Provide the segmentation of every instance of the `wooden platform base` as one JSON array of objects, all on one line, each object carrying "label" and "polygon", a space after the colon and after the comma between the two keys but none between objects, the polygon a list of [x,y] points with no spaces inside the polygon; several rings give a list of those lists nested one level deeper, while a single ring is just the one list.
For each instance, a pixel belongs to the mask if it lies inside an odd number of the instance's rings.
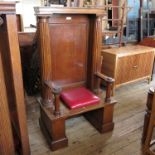
[{"label": "wooden platform base", "polygon": [[65,125],[65,121],[70,118],[74,116],[76,116],[80,114],[84,114],[85,118],[101,133],[107,132],[113,130],[114,126],[113,119],[113,112],[114,104],[117,102],[115,101],[110,102],[112,103],[103,104],[99,104],[91,107],[85,108],[81,110],[75,109],[77,110],[67,110],[67,108],[61,110],[62,112],[60,116],[57,116],[53,115],[52,109],[44,107],[41,103],[40,106],[40,116],[39,123],[42,131],[52,151],[54,151],[67,146],[68,144],[68,140],[66,136]]},{"label": "wooden platform base", "polygon": [[112,121],[113,117],[113,106],[110,105],[106,107],[106,111],[105,108],[103,108],[92,111],[89,112],[84,114],[85,118],[101,133],[103,133],[113,130],[114,126],[113,119]]},{"label": "wooden platform base", "polygon": [[59,138],[61,139],[56,140],[52,139],[52,138],[48,130],[41,119],[39,119],[40,129],[41,127],[42,132],[46,138],[47,141],[49,145],[51,150],[54,151],[60,148],[62,148],[68,146],[68,140],[66,136]]}]

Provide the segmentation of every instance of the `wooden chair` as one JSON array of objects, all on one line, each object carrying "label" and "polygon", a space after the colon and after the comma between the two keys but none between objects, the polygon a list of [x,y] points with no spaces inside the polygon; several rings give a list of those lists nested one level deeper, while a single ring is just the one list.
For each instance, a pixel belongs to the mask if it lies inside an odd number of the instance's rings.
[{"label": "wooden chair", "polygon": [[[65,126],[65,121],[70,118],[83,114],[88,121],[101,133],[113,130],[114,125],[113,120],[113,109],[116,102],[115,100],[111,99],[111,89],[114,79],[106,76],[100,73],[101,67],[100,53],[101,51],[101,31],[102,25],[101,21],[105,13],[103,9],[89,8],[62,8],[38,7],[34,9],[38,19],[38,24],[40,52],[40,61],[42,85],[42,93],[40,103],[40,126],[52,150],[56,150],[68,145],[68,138],[66,137]],[[102,99],[103,95],[99,88],[100,80],[105,80],[107,84],[105,99]],[[76,101],[82,100],[83,96],[86,102],[81,101],[79,104],[75,103],[75,99],[77,99]],[[68,101],[70,96],[74,101]]]},{"label": "wooden chair", "polygon": [[102,35],[104,40],[107,38],[105,37],[113,38],[117,37],[118,38],[118,42],[117,43],[113,40],[115,39],[113,39],[112,43],[108,43],[107,45],[103,45],[104,50],[106,48],[110,48],[111,45],[118,45],[119,47],[122,46],[123,42],[123,37],[124,23],[126,8],[126,2],[124,2],[122,6],[117,6],[107,5],[105,6],[108,11],[108,8],[115,9],[120,9],[122,10],[122,14],[120,18],[116,19],[103,19],[103,21],[111,22],[113,23],[112,27],[106,28],[104,31],[103,29]]},{"label": "wooden chair", "polygon": [[146,105],[147,107],[144,120],[143,134],[142,137],[142,148],[145,155],[155,155],[155,151],[154,151],[150,148],[152,147],[154,143],[155,145],[155,140],[152,140],[153,132],[155,125],[155,90],[154,88],[150,88],[149,92],[148,93],[147,103]]}]

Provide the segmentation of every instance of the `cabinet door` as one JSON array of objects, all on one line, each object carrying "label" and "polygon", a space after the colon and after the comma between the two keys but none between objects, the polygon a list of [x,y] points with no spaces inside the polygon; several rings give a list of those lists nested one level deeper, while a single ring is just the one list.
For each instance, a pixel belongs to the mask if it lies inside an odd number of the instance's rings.
[{"label": "cabinet door", "polygon": [[135,57],[134,68],[133,67],[135,74],[134,72],[134,77],[132,78],[136,79],[144,77],[149,76],[152,74],[153,65],[154,57],[154,53],[152,52],[147,52],[149,53],[144,53],[133,56]]},{"label": "cabinet door", "polygon": [[133,73],[132,69],[133,71],[133,66],[135,59],[135,57],[131,56],[124,56],[126,57],[122,57],[118,58],[117,62],[116,73],[116,77],[115,75],[116,79],[115,77],[116,81],[115,83],[116,85],[119,84],[124,83],[132,80],[133,78]]},{"label": "cabinet door", "polygon": [[120,84],[125,83],[131,81],[149,76],[151,76],[152,72],[154,57],[154,53],[152,52],[147,52],[149,53],[144,53],[131,56],[129,56],[118,58],[117,64],[116,75],[116,84]]}]

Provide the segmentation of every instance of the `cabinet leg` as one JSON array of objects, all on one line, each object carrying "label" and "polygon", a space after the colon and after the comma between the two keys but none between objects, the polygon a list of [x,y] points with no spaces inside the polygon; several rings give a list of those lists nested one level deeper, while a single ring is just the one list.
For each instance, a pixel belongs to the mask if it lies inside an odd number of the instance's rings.
[{"label": "cabinet leg", "polygon": [[151,80],[151,77],[148,77],[147,80],[148,80],[148,84],[150,84]]}]

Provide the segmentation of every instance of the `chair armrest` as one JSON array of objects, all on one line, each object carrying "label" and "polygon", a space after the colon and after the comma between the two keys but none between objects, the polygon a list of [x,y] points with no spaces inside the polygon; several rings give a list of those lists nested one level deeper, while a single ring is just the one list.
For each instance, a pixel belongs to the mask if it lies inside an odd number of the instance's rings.
[{"label": "chair armrest", "polygon": [[50,87],[50,91],[51,90],[53,94],[61,94],[59,93],[63,90],[62,89],[61,87],[56,85],[51,81],[44,81],[44,83],[49,89]]},{"label": "chair armrest", "polygon": [[114,79],[103,74],[99,72],[95,73],[96,76],[101,79],[109,83],[114,83],[116,81]]},{"label": "chair armrest", "polygon": [[105,81],[106,81],[107,84],[106,89],[106,93],[105,102],[110,103],[111,101],[111,96],[113,88],[113,85],[115,81],[114,79],[103,74],[99,72],[98,72],[94,74],[96,75],[96,76],[101,79]]},{"label": "chair armrest", "polygon": [[59,97],[62,90],[63,89],[59,86],[58,86],[51,81],[44,81],[44,84],[51,90],[54,95],[54,99],[55,97],[54,102],[54,106],[55,106],[54,110],[54,114],[55,116],[59,116],[60,114],[60,97]]}]

